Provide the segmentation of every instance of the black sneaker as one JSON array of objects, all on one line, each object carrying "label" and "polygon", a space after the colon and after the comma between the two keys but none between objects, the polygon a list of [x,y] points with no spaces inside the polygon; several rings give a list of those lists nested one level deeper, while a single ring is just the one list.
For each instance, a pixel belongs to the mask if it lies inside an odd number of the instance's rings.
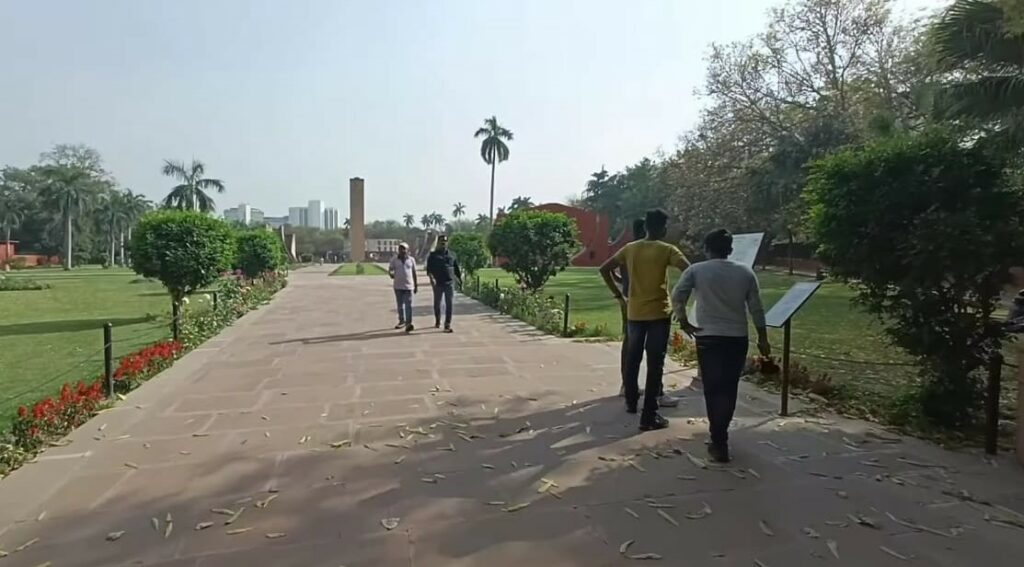
[{"label": "black sneaker", "polygon": [[400,329],[406,326],[406,324],[405,323],[400,321],[399,323],[395,325],[394,329]]},{"label": "black sneaker", "polygon": [[435,329],[440,329],[441,325],[440,321],[435,321]]},{"label": "black sneaker", "polygon": [[629,414],[638,414],[638,402],[631,402],[627,399],[625,404],[626,408],[626,412]]},{"label": "black sneaker", "polygon": [[712,443],[707,445],[708,454],[713,462],[718,463],[729,463],[731,460],[728,445],[720,445]]},{"label": "black sneaker", "polygon": [[412,325],[411,323],[406,326],[405,327],[405,331],[407,334],[413,332],[414,330],[414,325]]},{"label": "black sneaker", "polygon": [[447,326],[447,324],[444,329],[444,333],[452,333],[454,332],[451,326]]},{"label": "black sneaker", "polygon": [[669,425],[669,421],[661,415],[655,413],[651,418],[642,418],[639,427],[640,431],[653,431],[667,428]]}]

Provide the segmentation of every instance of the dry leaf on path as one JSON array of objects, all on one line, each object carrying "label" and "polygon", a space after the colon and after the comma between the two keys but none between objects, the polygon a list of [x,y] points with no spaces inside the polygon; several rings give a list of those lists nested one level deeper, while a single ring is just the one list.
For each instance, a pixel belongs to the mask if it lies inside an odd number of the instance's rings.
[{"label": "dry leaf on path", "polygon": [[663,556],[653,553],[642,553],[644,554],[629,555],[628,558],[634,560],[661,560]]},{"label": "dry leaf on path", "polygon": [[165,526],[164,535],[164,539],[168,539],[172,533],[173,531],[173,522],[167,522]]},{"label": "dry leaf on path", "polygon": [[282,532],[273,532],[265,534],[265,538],[268,539],[277,539],[281,538],[286,537],[286,534]]},{"label": "dry leaf on path", "polygon": [[213,526],[215,524],[212,522],[207,521],[205,522],[201,522],[197,524],[196,525],[194,529],[196,531],[201,531]]},{"label": "dry leaf on path", "polygon": [[635,543],[635,540],[627,540],[620,545],[619,549],[619,553],[625,555],[629,547]]},{"label": "dry leaf on path", "polygon": [[702,519],[712,514],[712,509],[708,503],[704,502],[701,510],[697,512],[685,514],[685,517],[693,520]]},{"label": "dry leaf on path", "polygon": [[228,516],[233,516],[236,512],[233,510],[222,508],[215,508],[211,509],[211,513]]},{"label": "dry leaf on path", "polygon": [[485,464],[481,464],[481,467],[485,469],[492,470],[495,468],[493,465],[488,464],[484,463]]},{"label": "dry leaf on path", "polygon": [[893,521],[905,527],[913,529],[917,531],[921,531],[944,537],[951,538],[956,536],[952,533],[947,533],[936,529],[906,521],[900,519],[887,512],[887,516]]},{"label": "dry leaf on path", "polygon": [[697,477],[696,476],[688,475],[677,475],[676,479],[691,481],[696,481]]},{"label": "dry leaf on path", "polygon": [[802,531],[804,534],[813,539],[820,539],[820,534],[813,529],[809,527],[804,527]]},{"label": "dry leaf on path", "polygon": [[757,559],[755,559],[754,562],[755,567],[768,567],[766,564],[761,561]]},{"label": "dry leaf on path", "polygon": [[400,522],[400,518],[395,517],[393,518],[385,518],[381,520],[381,524],[386,530],[390,531],[398,527]]},{"label": "dry leaf on path", "polygon": [[884,546],[880,546],[880,550],[893,557],[907,562],[910,558],[901,554],[891,549]]},{"label": "dry leaf on path", "polygon": [[151,521],[151,525],[154,530],[155,531],[159,532],[160,530],[160,522],[158,518],[152,516]]},{"label": "dry leaf on path", "polygon": [[755,471],[754,469],[748,467],[747,471],[750,475],[754,477],[759,479],[761,478],[760,474]]},{"label": "dry leaf on path", "polygon": [[257,501],[255,504],[256,508],[265,509],[272,501],[278,497],[278,494],[272,494],[265,499]]},{"label": "dry leaf on path", "polygon": [[664,519],[678,528],[680,524],[673,517],[663,510],[659,509],[655,511]]},{"label": "dry leaf on path", "polygon": [[406,456],[404,454],[393,461],[394,464],[399,464],[405,460]]},{"label": "dry leaf on path", "polygon": [[107,534],[105,539],[109,542],[113,542],[119,540],[125,533],[125,531],[114,531],[116,532],[111,532]]},{"label": "dry leaf on path", "polygon": [[247,527],[245,528],[239,528],[226,531],[226,535],[238,535],[252,530],[252,527]]},{"label": "dry leaf on path", "polygon": [[840,559],[838,551],[838,543],[834,540],[828,540],[827,545],[829,549],[832,554],[836,559]]},{"label": "dry leaf on path", "polygon": [[509,513],[518,511],[523,509],[529,506],[531,504],[528,502],[524,503],[518,504],[511,506],[502,509],[503,512],[509,512]]},{"label": "dry leaf on path", "polygon": [[636,512],[631,509],[627,507],[624,507],[624,511],[636,519],[639,519],[640,517]]},{"label": "dry leaf on path", "polygon": [[696,457],[687,451],[686,456],[691,463],[695,466],[702,469],[707,469],[708,465],[705,460]]},{"label": "dry leaf on path", "polygon": [[130,462],[125,462],[124,465],[125,466],[132,469],[139,469],[139,467],[136,463]]},{"label": "dry leaf on path", "polygon": [[485,504],[492,506],[504,506],[508,503],[504,501],[490,501]]},{"label": "dry leaf on path", "polygon": [[28,548],[39,542],[41,538],[33,538],[25,543],[18,547],[13,550],[15,553],[23,551]]},{"label": "dry leaf on path", "polygon": [[760,520],[759,525],[761,530],[765,535],[770,537],[774,537],[775,535],[774,531],[768,526],[766,522]]},{"label": "dry leaf on path", "polygon": [[241,515],[244,512],[245,508],[244,506],[240,508],[225,521],[223,525],[230,525],[234,523]]},{"label": "dry leaf on path", "polygon": [[634,461],[632,460],[626,460],[627,464],[633,468],[641,472],[648,472],[643,467]]},{"label": "dry leaf on path", "polygon": [[437,479],[432,477],[425,477],[420,479],[420,481],[426,483],[435,484],[437,483]]}]

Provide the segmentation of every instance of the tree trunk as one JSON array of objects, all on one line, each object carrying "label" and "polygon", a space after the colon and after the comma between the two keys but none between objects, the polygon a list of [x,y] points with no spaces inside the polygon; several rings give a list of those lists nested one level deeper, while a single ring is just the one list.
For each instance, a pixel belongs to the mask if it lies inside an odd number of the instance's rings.
[{"label": "tree trunk", "polygon": [[65,215],[66,217],[65,227],[66,233],[66,249],[65,270],[70,271],[73,265],[72,260],[73,249],[72,246],[72,218],[69,210]]},{"label": "tree trunk", "polygon": [[788,230],[788,242],[787,246],[788,264],[788,272],[791,277],[794,273],[793,243],[794,235],[792,229]]},{"label": "tree trunk", "polygon": [[119,242],[120,262],[120,266],[125,267],[126,266],[125,259],[125,235],[123,229],[119,233]]},{"label": "tree trunk", "polygon": [[494,187],[495,177],[496,161],[492,161],[491,165],[492,165],[491,177],[490,188],[490,218],[492,227],[494,223]]},{"label": "tree trunk", "polygon": [[[131,224],[128,228],[127,233],[127,239],[129,243],[129,247],[132,237],[132,228]],[[128,262],[130,262],[130,258],[128,258]]]}]

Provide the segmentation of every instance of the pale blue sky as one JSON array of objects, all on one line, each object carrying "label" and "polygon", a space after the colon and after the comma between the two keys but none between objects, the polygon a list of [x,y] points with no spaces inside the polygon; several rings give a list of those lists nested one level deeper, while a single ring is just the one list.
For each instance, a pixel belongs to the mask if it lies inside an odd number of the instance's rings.
[{"label": "pale blue sky", "polygon": [[[224,179],[229,192],[217,197],[218,210],[245,201],[273,215],[286,215],[288,206],[319,198],[348,216],[347,180],[356,175],[366,179],[367,218],[399,218],[404,212],[450,214],[454,201],[466,202],[471,215],[487,211],[489,173],[471,133],[492,113],[515,134],[510,161],[498,166],[496,202],[506,204],[517,195],[530,195],[535,202],[556,201],[581,190],[589,174],[603,165],[613,171],[659,150],[672,151],[680,134],[693,124],[702,102],[694,94],[704,75],[703,57],[709,43],[739,39],[760,31],[770,0],[515,0],[374,1],[308,0],[280,1],[213,0],[0,0],[0,164],[27,166],[54,143],[85,143],[98,149],[121,184],[157,200],[173,184],[158,173],[163,159],[203,159],[211,175]],[[940,0],[901,0],[907,10],[946,4]]]}]

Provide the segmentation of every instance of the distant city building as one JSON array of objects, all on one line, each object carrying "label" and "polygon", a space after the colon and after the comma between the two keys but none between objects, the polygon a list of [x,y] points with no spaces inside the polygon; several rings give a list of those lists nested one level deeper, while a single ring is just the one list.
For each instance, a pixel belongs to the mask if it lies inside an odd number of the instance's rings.
[{"label": "distant city building", "polygon": [[340,218],[339,211],[333,207],[328,207],[324,209],[324,215],[323,229],[328,230],[335,230],[340,228]]},{"label": "distant city building", "polygon": [[236,208],[225,209],[223,214],[225,219],[230,222],[239,222],[247,225],[258,224],[262,224],[264,220],[264,212],[245,203],[241,203]]},{"label": "distant city building", "polygon": [[263,220],[264,224],[275,230],[286,224],[289,224],[289,217],[285,216],[275,217],[265,216]]},{"label": "distant city building", "polygon": [[315,228],[323,228],[324,222],[324,206],[323,201],[317,200],[309,200],[307,208],[307,224],[304,226],[309,226]]},{"label": "distant city building", "polygon": [[289,207],[288,223],[294,227],[303,227],[308,226],[308,209],[305,207]]},{"label": "distant city building", "polygon": [[366,252],[371,253],[397,253],[398,245],[402,240],[396,239],[371,239],[365,239]]}]

